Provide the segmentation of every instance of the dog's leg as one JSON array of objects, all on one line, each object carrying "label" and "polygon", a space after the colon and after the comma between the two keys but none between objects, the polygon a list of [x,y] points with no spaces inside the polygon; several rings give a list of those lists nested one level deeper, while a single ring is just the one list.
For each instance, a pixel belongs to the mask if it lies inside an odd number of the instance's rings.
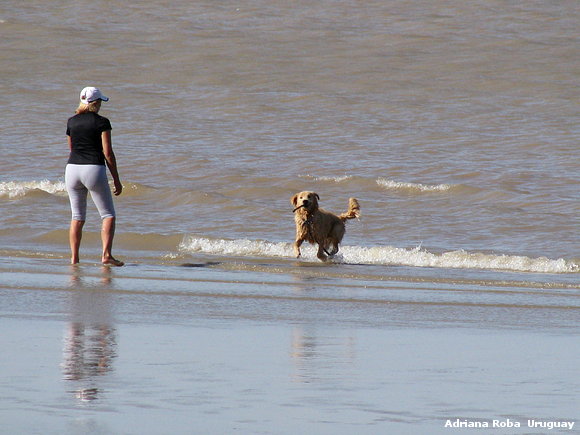
[{"label": "dog's leg", "polygon": [[333,246],[333,250],[327,253],[331,256],[333,256],[337,254],[339,250],[338,244],[334,245]]},{"label": "dog's leg", "polygon": [[318,246],[318,250],[317,255],[318,259],[319,259],[324,262],[327,260],[327,256],[324,251],[324,247],[323,244],[319,244]]},{"label": "dog's leg", "polygon": [[[339,250],[339,245],[343,238],[345,233],[345,225],[341,222],[339,222],[333,226],[331,233],[327,240],[327,253],[329,256],[333,256],[337,254]],[[332,251],[329,250],[332,248]]]},{"label": "dog's leg", "polygon": [[302,239],[296,239],[296,240],[293,246],[294,250],[295,257],[298,258],[301,256],[300,247],[304,240]]},{"label": "dog's leg", "polygon": [[338,246],[335,241],[329,239],[325,241],[324,248],[324,253],[329,257],[331,257],[335,255],[338,251]]}]

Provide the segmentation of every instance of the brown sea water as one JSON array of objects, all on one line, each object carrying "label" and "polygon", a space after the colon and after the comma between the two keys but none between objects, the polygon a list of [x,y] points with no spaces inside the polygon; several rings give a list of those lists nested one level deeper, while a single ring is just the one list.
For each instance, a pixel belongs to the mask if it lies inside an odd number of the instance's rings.
[{"label": "brown sea water", "polygon": [[[0,319],[5,322],[2,347],[15,350],[5,364],[0,420],[12,430],[46,427],[45,433],[158,433],[168,427],[186,433],[191,411],[203,433],[296,433],[307,427],[315,433],[371,433],[449,433],[441,427],[447,418],[573,419],[578,387],[575,369],[580,287],[579,37],[580,5],[577,1],[254,1],[3,1],[0,5],[0,102],[3,118],[0,139]],[[99,220],[95,208],[89,208],[80,270],[67,270],[69,203],[63,183],[67,157],[66,120],[74,113],[81,88],[96,85],[110,98],[100,113],[109,118],[124,191],[116,200],[118,219],[115,252],[130,265],[108,277],[99,267]],[[349,222],[341,250],[330,264],[319,264],[313,248],[305,245],[300,262],[292,257],[294,226],[290,196],[301,190],[316,190],[325,209],[342,213],[353,196],[361,203],[362,219]],[[100,375],[92,363],[77,365],[75,342],[87,343],[113,367]],[[47,352],[47,361],[36,358],[38,349]]]},{"label": "brown sea water", "polygon": [[[100,87],[111,99],[100,112],[112,120],[114,142],[126,193],[118,199],[119,233],[153,236],[153,247],[166,235],[221,242],[245,240],[290,243],[294,234],[289,197],[304,188],[318,191],[324,208],[339,212],[346,208],[348,196],[356,196],[362,204],[363,219],[350,225],[344,244],[360,249],[384,247],[407,250],[418,248],[436,256],[448,252],[493,255],[492,261],[473,264],[475,268],[515,268],[500,256],[562,260],[525,271],[578,272],[579,172],[577,2],[313,2],[246,1],[238,4],[207,2],[136,3],[80,2],[6,2],[0,11],[3,56],[0,81],[4,119],[1,143],[4,166],[0,181],[1,226],[3,245],[12,247],[39,235],[32,250],[54,251],[53,243],[66,247],[63,237],[69,213],[62,183],[66,157],[65,122],[75,109],[79,90],[89,83]],[[346,259],[365,263],[408,264],[400,255],[379,254]],[[187,244],[167,249],[187,256],[196,250]]]}]

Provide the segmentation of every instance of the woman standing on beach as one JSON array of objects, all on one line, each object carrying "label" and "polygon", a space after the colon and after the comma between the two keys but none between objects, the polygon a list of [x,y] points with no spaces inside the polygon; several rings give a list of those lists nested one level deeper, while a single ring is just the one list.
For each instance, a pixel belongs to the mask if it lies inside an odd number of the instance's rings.
[{"label": "woman standing on beach", "polygon": [[114,258],[111,253],[115,229],[115,211],[106,173],[106,165],[113,177],[114,187],[113,193],[117,196],[121,194],[122,189],[111,141],[111,125],[108,119],[98,114],[102,102],[110,99],[104,96],[99,89],[92,87],[86,87],[80,93],[80,103],[76,111],[76,115],[68,119],[66,132],[70,151],[68,162],[65,173],[65,182],[70,201],[72,213],[72,219],[70,225],[69,237],[71,252],[71,264],[77,264],[79,260],[79,251],[82,235],[82,230],[86,217],[87,195],[89,191],[102,219],[102,261],[103,265],[124,266],[123,262]]}]

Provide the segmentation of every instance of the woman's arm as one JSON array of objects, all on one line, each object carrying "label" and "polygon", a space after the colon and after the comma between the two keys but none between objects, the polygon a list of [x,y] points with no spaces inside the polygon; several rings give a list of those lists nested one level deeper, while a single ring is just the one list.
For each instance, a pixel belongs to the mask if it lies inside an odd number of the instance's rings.
[{"label": "woman's arm", "polygon": [[111,137],[111,130],[108,130],[101,133],[102,141],[103,153],[108,167],[114,182],[114,188],[113,192],[116,197],[121,194],[123,187],[120,180],[117,168],[116,159],[115,155],[113,151]]}]

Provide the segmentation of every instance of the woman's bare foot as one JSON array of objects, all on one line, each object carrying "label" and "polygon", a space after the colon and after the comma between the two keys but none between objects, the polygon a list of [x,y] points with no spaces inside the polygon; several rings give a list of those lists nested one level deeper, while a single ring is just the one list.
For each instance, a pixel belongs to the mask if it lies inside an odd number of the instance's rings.
[{"label": "woman's bare foot", "polygon": [[104,259],[102,260],[102,264],[106,266],[113,266],[120,267],[124,265],[124,262],[121,261],[114,258],[114,257],[110,257],[106,259]]}]

